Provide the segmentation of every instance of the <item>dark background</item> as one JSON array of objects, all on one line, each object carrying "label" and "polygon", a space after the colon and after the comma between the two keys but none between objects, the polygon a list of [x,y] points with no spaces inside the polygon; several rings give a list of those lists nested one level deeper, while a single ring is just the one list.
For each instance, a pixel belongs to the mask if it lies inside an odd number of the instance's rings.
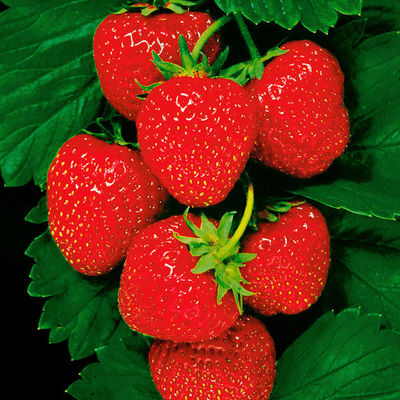
[{"label": "dark background", "polygon": [[2,284],[5,291],[2,296],[1,307],[3,339],[1,344],[4,348],[2,360],[5,373],[2,377],[4,384],[3,388],[10,386],[13,398],[22,398],[28,394],[28,398],[45,400],[72,399],[72,396],[65,394],[64,390],[73,382],[79,378],[78,374],[88,362],[87,360],[77,361],[71,361],[66,342],[55,344],[48,344],[48,330],[39,331],[37,327],[43,304],[46,299],[32,298],[27,293],[27,288],[30,280],[29,274],[34,262],[24,254],[31,241],[46,229],[45,225],[35,225],[24,221],[25,216],[37,203],[42,196],[39,189],[32,184],[19,188],[4,188],[1,181],[0,190],[0,215],[2,223],[1,252],[3,256],[2,268],[5,273],[2,280]]}]

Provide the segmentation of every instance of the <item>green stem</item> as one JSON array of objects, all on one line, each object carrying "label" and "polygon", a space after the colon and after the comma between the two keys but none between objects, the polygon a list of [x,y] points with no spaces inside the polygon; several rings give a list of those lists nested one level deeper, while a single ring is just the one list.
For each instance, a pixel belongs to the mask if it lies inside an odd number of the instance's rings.
[{"label": "green stem", "polygon": [[235,19],[238,25],[242,35],[245,41],[251,56],[253,60],[257,60],[260,59],[260,54],[258,50],[247,26],[242,15],[240,14],[235,14]]},{"label": "green stem", "polygon": [[241,221],[234,234],[224,246],[217,252],[216,257],[221,260],[225,259],[228,255],[232,254],[232,250],[237,244],[243,235],[247,227],[252,216],[253,209],[254,205],[254,190],[253,185],[250,181],[248,184],[246,205]]},{"label": "green stem", "polygon": [[192,56],[195,63],[197,63],[200,53],[202,49],[206,43],[221,27],[227,23],[232,19],[232,15],[225,15],[216,21],[205,30],[200,37],[197,42],[192,52]]}]

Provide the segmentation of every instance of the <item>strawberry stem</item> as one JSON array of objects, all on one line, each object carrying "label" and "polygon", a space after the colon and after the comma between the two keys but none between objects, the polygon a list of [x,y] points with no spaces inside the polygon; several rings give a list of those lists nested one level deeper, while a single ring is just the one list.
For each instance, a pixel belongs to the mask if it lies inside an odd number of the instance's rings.
[{"label": "strawberry stem", "polygon": [[234,16],[237,23],[239,27],[241,33],[247,46],[252,59],[255,60],[259,60],[261,57],[259,52],[251,35],[242,15],[240,14],[235,14]]},{"label": "strawberry stem", "polygon": [[232,15],[226,15],[217,20],[204,31],[198,40],[192,52],[192,57],[194,61],[196,64],[198,60],[202,49],[206,43],[221,27],[227,23],[232,19]]},{"label": "strawberry stem", "polygon": [[216,253],[216,257],[222,260],[226,258],[230,254],[232,254],[233,250],[237,245],[244,233],[251,219],[254,205],[254,190],[253,186],[246,173],[247,187],[247,195],[246,206],[241,220],[239,225],[233,235],[225,245]]}]

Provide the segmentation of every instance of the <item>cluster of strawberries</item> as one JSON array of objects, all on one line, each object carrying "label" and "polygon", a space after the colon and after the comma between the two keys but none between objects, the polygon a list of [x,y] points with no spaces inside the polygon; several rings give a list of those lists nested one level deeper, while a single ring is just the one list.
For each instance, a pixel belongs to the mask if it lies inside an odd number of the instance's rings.
[{"label": "cluster of strawberries", "polygon": [[[140,150],[133,150],[117,142],[110,144],[88,134],[80,134],[67,141],[59,151],[49,169],[47,191],[50,232],[61,251],[72,267],[81,273],[93,276],[106,273],[124,260],[118,302],[122,317],[133,330],[156,338],[150,347],[149,360],[153,379],[163,399],[267,399],[272,389],[275,373],[275,353],[273,340],[262,323],[252,316],[242,315],[243,301],[263,315],[300,313],[315,302],[324,287],[330,260],[329,234],[324,218],[316,208],[306,203],[291,204],[276,222],[260,221],[257,232],[242,236],[249,220],[244,218],[233,236],[231,231],[234,212],[225,213],[220,222],[187,212],[156,221],[169,195],[189,207],[209,207],[224,200],[240,177],[250,156],[268,166],[299,178],[306,178],[325,171],[344,150],[349,140],[349,121],[343,102],[343,75],[335,58],[327,51],[308,41],[291,42],[282,47],[286,52],[268,64],[261,79],[252,79],[245,87],[230,79],[209,76],[195,67],[195,60],[189,58],[190,70],[175,66],[176,73],[168,79],[156,68],[156,57],[171,66],[179,62],[178,37],[183,34],[191,52],[202,34],[213,22],[208,14],[200,12],[157,14],[145,17],[138,13],[127,13],[109,15],[99,26],[94,38],[94,55],[101,86],[108,101],[128,119],[136,122]],[[213,35],[203,47],[204,56],[211,65],[220,51],[219,38]],[[251,183],[245,214],[253,211]],[[155,84],[149,94],[143,97],[143,87]]]}]

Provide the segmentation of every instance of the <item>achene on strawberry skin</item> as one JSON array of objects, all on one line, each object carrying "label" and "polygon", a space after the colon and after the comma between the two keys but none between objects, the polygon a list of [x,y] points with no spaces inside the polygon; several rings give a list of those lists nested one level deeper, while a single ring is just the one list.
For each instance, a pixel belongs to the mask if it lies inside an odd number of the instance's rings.
[{"label": "achene on strawberry skin", "polygon": [[291,209],[280,217],[277,222],[260,222],[258,231],[247,236],[244,241],[243,251],[256,253],[257,257],[247,263],[242,269],[243,276],[250,283],[244,287],[256,294],[244,298],[245,302],[264,315],[272,315],[277,313],[292,314],[298,313],[307,309],[318,299],[325,285],[330,262],[330,239],[328,229],[324,218],[318,209],[309,204],[305,203]]},{"label": "achene on strawberry skin", "polygon": [[89,134],[80,134],[67,141],[58,152],[48,171],[47,186],[48,217],[51,234],[62,253],[74,269],[86,275],[97,275],[106,273],[116,266],[125,256],[132,237],[155,220],[156,216],[162,209],[167,198],[167,192],[144,162],[139,152],[117,144],[109,144]]},{"label": "achene on strawberry skin", "polygon": [[245,89],[235,82],[228,79],[193,76],[182,76],[173,78],[152,90],[142,105],[137,119],[138,139],[143,158],[170,193],[181,203],[193,207],[205,207],[217,204],[225,199],[240,176],[252,151],[257,133],[257,121],[254,102]]},{"label": "achene on strawberry skin", "polygon": [[[101,86],[105,96],[112,106],[128,119],[135,120],[142,100],[137,96],[144,93],[136,82],[137,80],[141,85],[148,86],[163,79],[162,75],[152,61],[152,51],[154,51],[166,61],[176,63],[180,61],[178,39],[181,34],[186,37],[190,50],[192,50],[200,36],[213,22],[210,16],[203,12],[188,12],[181,14],[163,13],[145,16],[137,12],[126,12],[122,14],[111,14],[99,25],[94,36],[94,58]],[[211,64],[219,53],[220,48],[218,36],[212,36],[203,49],[204,53],[209,59]]]},{"label": "achene on strawberry skin", "polygon": [[164,400],[174,399],[221,400],[267,400],[272,390],[275,374],[275,349],[273,340],[267,330],[261,322],[252,316],[241,316],[232,327],[228,329],[218,337],[208,341],[192,343],[175,343],[168,341],[155,340],[150,347],[149,358],[151,374],[156,386]]}]

